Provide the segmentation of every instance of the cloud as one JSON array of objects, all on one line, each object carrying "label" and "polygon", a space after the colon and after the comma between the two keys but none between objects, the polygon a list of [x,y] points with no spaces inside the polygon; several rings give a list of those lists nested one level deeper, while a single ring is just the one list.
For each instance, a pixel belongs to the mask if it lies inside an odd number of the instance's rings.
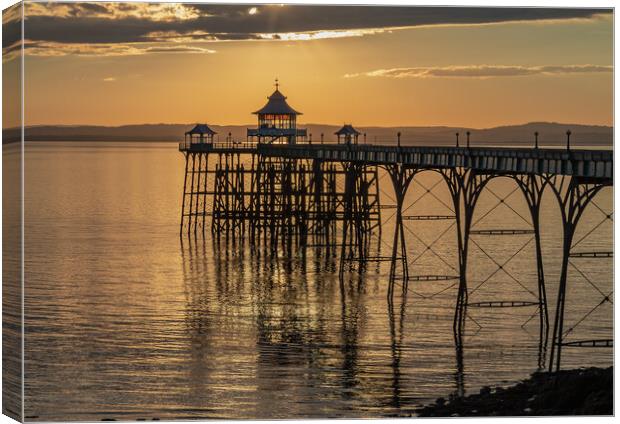
[{"label": "cloud", "polygon": [[2,11],[2,23],[4,24],[12,22],[16,22],[21,20],[22,12],[21,4],[17,3],[7,8]]},{"label": "cloud", "polygon": [[25,47],[27,54],[35,56],[52,57],[69,55],[86,56],[116,56],[137,55],[142,54],[143,49],[126,44],[76,43],[69,44],[52,42],[25,40]]},{"label": "cloud", "polygon": [[5,63],[10,61],[21,56],[22,50],[22,43],[20,39],[11,44],[3,48],[2,58],[2,62]]},{"label": "cloud", "polygon": [[145,3],[141,2],[127,3],[90,3],[86,2],[72,3],[49,3],[28,3],[26,13],[27,17],[43,16],[69,19],[80,18],[97,18],[114,20],[131,18],[136,19],[145,19],[157,22],[165,22],[189,20],[198,18],[202,15],[192,4],[170,3]]},{"label": "cloud", "polygon": [[584,65],[562,65],[530,66],[482,65],[451,66],[443,67],[414,67],[402,68],[382,69],[360,73],[348,74],[343,75],[345,78],[368,77],[407,78],[440,78],[444,77],[455,78],[479,78],[512,77],[536,75],[552,75],[571,74],[594,73],[608,73],[613,72],[613,66],[597,65],[586,64]]},{"label": "cloud", "polygon": [[[45,43],[49,46],[96,44],[100,46],[109,45],[109,50],[122,49],[133,50],[141,43],[179,43],[192,44],[210,42],[255,40],[270,41],[307,41],[319,39],[366,36],[394,30],[439,25],[479,25],[512,22],[542,22],[572,20],[588,20],[611,15],[612,9],[495,8],[467,7],[336,6],[276,5],[228,5],[214,4],[81,2],[77,3],[44,3],[28,2],[26,6],[26,38],[36,43]],[[4,31],[19,34],[20,24],[19,19],[4,23]],[[72,48],[59,48],[59,54],[70,52]],[[16,40],[3,41],[3,50]],[[39,54],[43,50],[31,49],[27,54]]]},{"label": "cloud", "polygon": [[114,77],[107,77],[102,79],[104,80],[102,81],[107,82],[115,82],[118,80]]},{"label": "cloud", "polygon": [[314,31],[309,32],[287,33],[255,34],[258,39],[269,40],[300,41],[305,41],[321,39],[334,38],[357,37],[385,32],[387,30],[381,29],[363,29],[359,30],[336,30]]},{"label": "cloud", "polygon": [[207,49],[199,47],[185,46],[164,46],[162,47],[150,47],[145,49],[145,53],[193,53],[212,54],[217,52],[215,50]]},{"label": "cloud", "polygon": [[22,29],[21,23],[22,13],[22,9],[21,4],[18,3],[2,11],[2,37],[3,59],[3,63],[19,56],[21,51]]},{"label": "cloud", "polygon": [[192,46],[179,45],[169,46],[163,46],[139,43],[135,44],[96,43],[68,44],[58,43],[36,42],[27,39],[25,46],[29,54],[33,55],[46,57],[63,56],[69,55],[98,57],[103,56],[133,56],[158,53],[179,53],[212,54],[217,52],[215,50]]}]

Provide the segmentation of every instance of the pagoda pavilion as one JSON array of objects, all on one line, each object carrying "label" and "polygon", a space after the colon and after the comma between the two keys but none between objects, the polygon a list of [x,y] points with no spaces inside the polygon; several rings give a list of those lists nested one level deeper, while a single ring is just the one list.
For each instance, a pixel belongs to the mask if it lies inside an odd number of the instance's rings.
[{"label": "pagoda pavilion", "polygon": [[307,135],[307,129],[297,129],[297,116],[303,114],[294,109],[287,103],[286,98],[279,90],[279,84],[276,78],[276,89],[268,98],[268,102],[260,109],[253,113],[258,115],[258,128],[247,130],[248,139],[256,141],[260,143],[280,143],[295,144],[298,137],[305,139]]},{"label": "pagoda pavilion", "polygon": [[358,139],[361,132],[357,131],[351,124],[344,124],[343,127],[334,133],[337,137],[339,143],[344,142],[344,144],[358,144]]},{"label": "pagoda pavilion", "polygon": [[206,143],[213,144],[213,136],[217,133],[210,128],[207,124],[197,124],[194,128],[189,131],[185,132],[185,141],[188,142],[188,140],[191,144],[202,143]]}]

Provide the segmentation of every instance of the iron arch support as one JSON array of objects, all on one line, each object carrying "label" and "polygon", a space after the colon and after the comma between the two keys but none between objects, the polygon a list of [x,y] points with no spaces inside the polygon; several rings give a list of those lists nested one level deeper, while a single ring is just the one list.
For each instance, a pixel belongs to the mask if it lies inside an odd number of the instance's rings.
[{"label": "iron arch support", "polygon": [[537,278],[539,309],[539,329],[540,343],[546,346],[549,330],[549,317],[547,303],[547,298],[542,250],[540,232],[540,208],[544,192],[548,184],[548,179],[539,176],[534,174],[519,174],[511,176],[519,187],[528,206],[532,222],[532,226],[534,231],[537,272]]},{"label": "iron arch support", "polygon": [[404,198],[411,183],[414,177],[420,170],[415,168],[408,168],[399,163],[385,167],[385,168],[391,179],[395,195],[396,205],[396,210],[395,214],[396,218],[393,243],[389,278],[388,295],[389,301],[393,295],[393,288],[396,277],[397,264],[399,260],[398,254],[400,250],[400,259],[402,270],[403,292],[406,291],[409,276],[403,219],[402,215]]},{"label": "iron arch support", "polygon": [[459,285],[453,324],[453,330],[456,337],[461,338],[465,321],[468,296],[467,281],[467,265],[469,238],[474,211],[481,193],[489,181],[498,175],[490,173],[480,173],[470,168],[442,168],[441,173],[445,180],[450,192],[454,206],[457,231],[457,241],[459,264]]},{"label": "iron arch support", "polygon": [[549,371],[553,373],[554,367],[556,372],[560,370],[563,339],[564,313],[565,311],[569,256],[571,252],[573,239],[579,221],[588,205],[603,187],[610,185],[612,181],[582,178],[571,176],[550,175],[546,177],[549,185],[554,193],[560,208],[563,231],[563,249],[556,307],[554,321],[550,360],[549,361]]}]

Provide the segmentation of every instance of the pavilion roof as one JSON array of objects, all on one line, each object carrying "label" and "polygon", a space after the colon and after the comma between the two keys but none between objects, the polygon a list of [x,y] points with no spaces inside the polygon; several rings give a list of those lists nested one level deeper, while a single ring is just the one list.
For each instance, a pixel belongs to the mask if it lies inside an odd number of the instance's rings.
[{"label": "pavilion roof", "polygon": [[295,110],[286,102],[286,98],[277,88],[268,98],[268,102],[262,108],[252,113],[257,114],[280,114],[297,115],[301,115],[302,113]]},{"label": "pavilion roof", "polygon": [[341,128],[336,132],[333,134],[338,135],[359,135],[362,133],[358,131],[350,124],[344,124],[342,128]]},{"label": "pavilion roof", "polygon": [[194,128],[184,134],[189,135],[213,135],[218,134],[210,128],[207,124],[197,124]]}]

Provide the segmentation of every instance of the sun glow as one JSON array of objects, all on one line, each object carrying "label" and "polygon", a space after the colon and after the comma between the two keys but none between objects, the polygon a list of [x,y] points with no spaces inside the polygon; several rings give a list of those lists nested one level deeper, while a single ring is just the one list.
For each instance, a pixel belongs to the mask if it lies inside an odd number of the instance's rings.
[{"label": "sun glow", "polygon": [[259,38],[263,39],[272,40],[295,41],[306,41],[324,39],[342,38],[351,37],[359,37],[384,32],[384,29],[365,29],[363,30],[341,30],[302,32],[275,33],[265,34],[257,34]]},{"label": "sun glow", "polygon": [[[27,81],[28,124],[93,124],[116,125],[133,123],[207,121],[219,124],[247,124],[252,112],[272,87],[274,75],[282,78],[282,89],[304,113],[304,122],[327,123],[350,122],[357,126],[440,125],[464,125],[480,128],[533,121],[578,122],[607,125],[613,122],[613,13],[586,19],[564,19],[567,10],[535,12],[555,19],[503,22],[513,15],[515,20],[529,16],[519,8],[508,12],[492,8],[477,21],[475,16],[464,19],[447,9],[420,16],[386,8],[300,9],[288,6],[249,4],[234,6],[108,2],[76,3],[27,3],[25,52]],[[21,39],[5,39],[3,63],[17,69],[22,51]],[[2,18],[11,22],[21,16],[11,12]],[[14,25],[4,34],[20,34],[19,25]]]}]

